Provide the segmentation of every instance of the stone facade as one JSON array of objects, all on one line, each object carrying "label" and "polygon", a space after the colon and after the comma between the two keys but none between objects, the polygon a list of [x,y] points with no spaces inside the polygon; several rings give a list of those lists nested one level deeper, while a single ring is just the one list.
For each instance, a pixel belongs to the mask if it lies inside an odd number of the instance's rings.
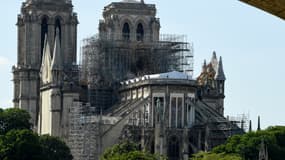
[{"label": "stone facade", "polygon": [[[160,22],[158,18],[156,18],[156,9],[155,5],[136,2],[118,3],[114,2],[104,8],[103,15],[104,20],[100,21],[99,27],[99,31],[102,36],[106,36],[110,39],[115,40],[122,40],[122,36],[132,41],[142,40],[147,42],[152,41],[159,41]],[[125,28],[126,30],[122,32]],[[138,26],[142,26],[141,28]]]},{"label": "stone facade", "polygon": [[143,1],[127,0],[120,2],[114,2],[104,8],[103,17],[99,24],[99,35],[91,49],[91,58],[86,61],[90,68],[76,65],[77,17],[70,0],[28,0],[22,4],[21,13],[18,17],[18,64],[13,68],[14,80],[14,101],[15,107],[27,110],[31,115],[35,130],[42,134],[48,134],[63,138],[69,145],[75,160],[89,160],[98,159],[105,149],[121,141],[128,139],[140,144],[141,148],[154,153],[168,156],[170,160],[188,159],[191,154],[203,150],[210,150],[215,146],[222,143],[231,135],[244,132],[224,117],[224,85],[226,80],[223,69],[222,59],[218,59],[215,52],[209,64],[205,62],[201,75],[196,79],[192,79],[192,70],[184,69],[178,65],[185,65],[191,55],[179,54],[191,51],[186,46],[190,43],[180,42],[175,39],[161,39],[159,20],[156,16],[156,7],[152,4],[147,4]]},{"label": "stone facade", "polygon": [[[61,64],[63,68],[61,76],[70,83],[74,81],[72,78],[72,70],[76,70],[77,23],[78,25],[77,14],[73,12],[73,8],[71,1],[61,0],[54,1],[54,0],[28,0],[22,4],[21,12],[18,16],[18,20],[17,24],[18,28],[18,60],[16,66],[13,67],[14,81],[14,103],[15,107],[27,110],[31,115],[35,130],[41,130],[42,123],[49,125],[53,114],[49,113],[58,110],[63,110],[63,106],[59,106],[55,109],[47,108],[48,104],[53,105],[53,103],[60,103],[61,99],[56,102],[52,102],[43,97],[52,97],[62,91],[58,90],[59,86],[55,90],[51,89],[46,89],[48,88],[43,81],[41,70],[44,62],[43,60],[45,49],[44,49],[48,44],[49,49],[46,51],[49,56],[54,59],[55,50],[53,50],[56,46],[56,29],[58,29],[58,37],[60,46],[57,46],[60,57]],[[46,115],[52,114],[44,118],[42,116],[43,110]],[[48,129],[42,133],[50,133],[51,129]],[[42,122],[43,118],[47,120],[47,122]],[[52,64],[44,64],[48,66]],[[66,117],[67,115],[62,116]]]}]

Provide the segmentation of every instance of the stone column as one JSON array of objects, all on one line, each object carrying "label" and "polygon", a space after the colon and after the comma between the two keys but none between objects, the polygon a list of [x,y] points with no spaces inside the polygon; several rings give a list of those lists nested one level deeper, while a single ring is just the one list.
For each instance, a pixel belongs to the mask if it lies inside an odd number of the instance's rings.
[{"label": "stone column", "polygon": [[62,115],[61,120],[62,118],[61,124],[62,128],[61,135],[63,139],[64,139],[68,138],[69,134],[69,125],[70,121],[69,116],[71,108],[71,106],[73,106],[76,100],[79,100],[79,94],[77,93],[63,93],[63,102],[62,111]]},{"label": "stone column", "polygon": [[38,124],[37,122],[38,118],[39,106],[39,77],[38,72],[37,70],[33,70],[29,72],[29,93],[28,91],[29,97],[29,111],[31,116],[32,124],[34,125],[34,129],[36,129]]},{"label": "stone column", "polygon": [[199,130],[198,133],[198,150],[201,150],[201,130]]},{"label": "stone column", "polygon": [[191,128],[194,124],[195,122],[195,106],[191,106],[190,111],[190,124],[189,124]]},{"label": "stone column", "polygon": [[141,138],[142,136],[141,141],[141,147],[144,152],[145,150],[145,126],[146,128],[145,121],[145,108],[144,106],[144,110],[143,114],[144,112],[143,117],[143,122],[142,129],[142,133]]},{"label": "stone column", "polygon": [[185,104],[184,98],[183,96],[182,105],[182,119],[181,117],[182,121],[181,125],[182,124],[181,126],[184,127],[185,125],[185,117],[186,119],[185,114],[185,107],[187,107]]},{"label": "stone column", "polygon": [[160,155],[163,155],[164,153],[164,137],[161,132],[159,139],[160,139]]},{"label": "stone column", "polygon": [[189,160],[189,147],[188,146],[189,142],[188,131],[187,127],[184,128],[183,139],[183,143],[182,141],[183,145],[183,160]]},{"label": "stone column", "polygon": [[14,89],[14,97],[13,102],[14,104],[14,108],[19,108],[19,102],[20,86],[19,71],[17,67],[16,69],[15,65],[12,70],[13,71],[13,75]]},{"label": "stone column", "polygon": [[171,117],[172,119],[171,109],[172,105],[171,107],[171,103],[169,103],[169,110],[168,108],[169,112],[169,117],[168,124],[169,122],[169,127],[173,127],[171,125]]},{"label": "stone column", "polygon": [[19,104],[19,108],[25,110],[29,112],[29,98],[28,100],[29,94],[28,96],[29,91],[29,87],[28,72],[23,69],[22,68],[19,72],[19,76],[21,80],[20,81],[20,87]]},{"label": "stone column", "polygon": [[154,146],[155,144],[154,148],[155,146],[155,150],[154,153],[156,154],[160,154],[160,125],[158,124],[156,124],[155,129],[155,135],[154,139],[155,143]]},{"label": "stone column", "polygon": [[61,116],[62,106],[60,89],[56,88],[53,88],[51,92],[51,107],[50,105],[51,111],[50,111],[52,123],[51,126],[51,135],[54,136],[60,137],[61,125]]}]

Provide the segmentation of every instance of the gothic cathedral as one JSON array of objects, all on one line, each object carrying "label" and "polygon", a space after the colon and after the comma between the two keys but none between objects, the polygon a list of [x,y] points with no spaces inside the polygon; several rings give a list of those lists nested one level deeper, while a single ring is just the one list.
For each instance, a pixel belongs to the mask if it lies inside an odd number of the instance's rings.
[{"label": "gothic cathedral", "polygon": [[222,58],[218,58],[215,52],[209,62],[204,62],[201,73],[197,78],[193,78],[193,51],[192,44],[185,41],[185,35],[160,34],[160,20],[156,16],[157,10],[155,5],[136,0],[123,0],[119,2],[113,2],[105,7],[103,13],[103,18],[99,23],[99,34],[82,40],[80,66],[77,60],[77,29],[78,21],[77,14],[73,12],[72,0],[26,0],[22,4],[21,12],[18,16],[18,49],[17,64],[13,67],[14,95],[14,107],[26,110],[30,113],[34,130],[40,134],[48,134],[59,137],[66,141],[70,148],[75,160],[97,160],[105,149],[119,142],[127,139],[136,142],[144,150],[166,156],[171,160],[188,160],[190,155],[202,150],[207,151],[226,141],[228,137],[234,134],[242,134],[244,131],[224,117],[225,79]]}]

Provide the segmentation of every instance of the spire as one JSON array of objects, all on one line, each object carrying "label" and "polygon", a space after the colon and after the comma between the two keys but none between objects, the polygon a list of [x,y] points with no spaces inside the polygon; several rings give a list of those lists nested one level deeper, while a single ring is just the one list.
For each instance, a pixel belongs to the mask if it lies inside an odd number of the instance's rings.
[{"label": "spire", "polygon": [[216,53],[217,52],[213,51],[213,56],[212,54],[211,63],[213,68],[217,73],[218,69],[218,60],[216,54]]},{"label": "spire", "polygon": [[217,59],[217,55],[215,50],[213,53],[212,60],[215,59]]},{"label": "spire", "polygon": [[202,72],[206,72],[207,67],[207,63],[205,58],[202,68]]},{"label": "spire", "polygon": [[249,132],[252,132],[252,121],[250,119],[249,126]]},{"label": "spire", "polygon": [[261,130],[260,123],[260,116],[258,116],[258,126],[257,130],[260,131]]},{"label": "spire", "polygon": [[217,72],[215,76],[216,81],[217,80],[221,80],[225,81],[226,79],[223,68],[222,58],[220,55],[220,60],[219,60]]},{"label": "spire", "polygon": [[51,59],[51,55],[49,43],[47,39],[47,35],[46,33],[45,38],[43,52],[42,63],[40,72],[41,72],[42,81],[45,83],[50,81],[50,71]]},{"label": "spire", "polygon": [[60,71],[62,70],[62,66],[61,51],[60,41],[59,36],[60,38],[59,33],[59,29],[57,28],[56,30],[55,45],[54,44],[53,58],[52,62],[51,67],[52,70],[56,70]]},{"label": "spire", "polygon": [[141,3],[144,4],[144,0],[141,0]]}]

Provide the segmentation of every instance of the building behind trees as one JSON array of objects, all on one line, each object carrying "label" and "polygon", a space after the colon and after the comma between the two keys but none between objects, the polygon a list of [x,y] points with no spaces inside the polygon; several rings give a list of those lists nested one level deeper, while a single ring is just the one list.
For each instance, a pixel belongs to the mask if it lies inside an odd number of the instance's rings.
[{"label": "building behind trees", "polygon": [[99,23],[99,34],[84,39],[81,47],[80,64],[76,64],[77,24],[78,26],[77,14],[73,12],[72,2],[67,0],[27,0],[22,5],[21,13],[18,17],[18,64],[13,68],[15,95],[14,101],[15,107],[27,110],[31,115],[35,130],[41,134],[49,134],[63,138],[69,145],[75,159],[98,159],[105,149],[121,141],[131,140],[139,144],[142,150],[147,150],[153,153],[168,156],[170,160],[188,159],[191,154],[202,150],[207,151],[224,142],[232,135],[244,133],[235,123],[224,118],[224,91],[226,78],[223,69],[222,57],[218,58],[215,52],[208,63],[204,63],[202,71],[198,78],[193,78],[193,47],[184,35],[160,34],[160,22],[156,15],[156,6],[152,4],[147,4],[143,1],[127,0],[111,3],[104,8],[103,19]]}]

